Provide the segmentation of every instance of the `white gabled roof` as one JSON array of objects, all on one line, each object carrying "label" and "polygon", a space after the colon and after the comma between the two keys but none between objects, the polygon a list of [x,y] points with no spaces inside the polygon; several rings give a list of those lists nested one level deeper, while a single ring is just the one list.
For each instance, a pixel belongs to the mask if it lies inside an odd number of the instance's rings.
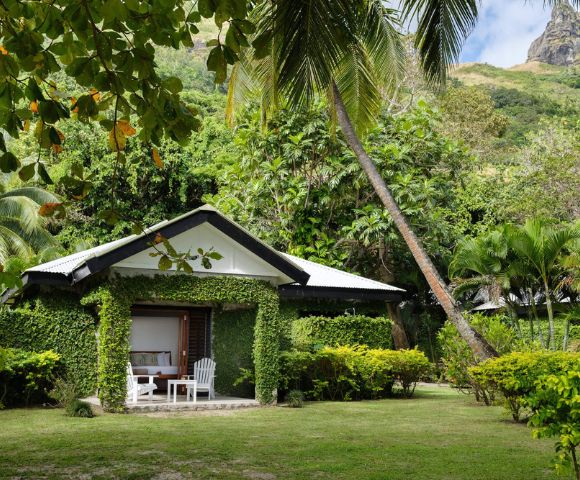
[{"label": "white gabled roof", "polygon": [[306,285],[308,287],[318,287],[368,290],[395,291],[405,292],[403,289],[384,283],[373,280],[303,259],[286,253],[281,253],[287,258],[299,266],[311,276]]},{"label": "white gabled roof", "polygon": [[[214,207],[207,204],[170,220],[164,220],[155,225],[144,229],[144,233],[137,235],[135,234],[82,251],[27,269],[27,271],[37,272],[58,273],[67,275],[71,273],[89,259],[105,254],[148,234],[155,233],[161,228],[178,222],[183,219],[199,212],[213,212],[223,217],[238,228],[253,238],[253,240],[272,252],[274,255],[283,257],[283,254],[253,235],[246,229],[240,225],[226,217]],[[287,262],[299,269],[301,268],[290,259],[284,257]]]},{"label": "white gabled roof", "polygon": [[[61,276],[74,283],[93,273],[89,267],[89,273],[77,278],[75,273],[80,269],[87,270],[87,262],[101,262],[103,256],[120,254],[116,250],[132,248],[129,244],[133,242],[143,242],[143,238],[148,234],[157,232],[167,227],[174,228],[176,223],[182,221],[187,222],[189,217],[196,214],[205,212],[214,218],[221,217],[222,227],[224,222],[235,230],[234,237],[242,242],[256,244],[263,255],[283,269],[291,269],[294,276],[286,277],[297,281],[290,286],[299,286],[298,281],[302,278],[302,285],[307,288],[321,288],[375,291],[380,292],[404,292],[403,289],[326,266],[291,255],[277,251],[225,216],[213,207],[206,205],[171,220],[166,220],[147,229],[143,235],[133,235],[51,261],[28,269],[23,276],[27,274],[55,276]],[[8,298],[4,292],[3,301]]]},{"label": "white gabled roof", "polygon": [[87,260],[112,250],[136,238],[136,234],[130,236],[79,252],[45,263],[36,266],[28,269],[26,271],[55,273],[68,274],[72,273],[75,269],[83,264]]}]

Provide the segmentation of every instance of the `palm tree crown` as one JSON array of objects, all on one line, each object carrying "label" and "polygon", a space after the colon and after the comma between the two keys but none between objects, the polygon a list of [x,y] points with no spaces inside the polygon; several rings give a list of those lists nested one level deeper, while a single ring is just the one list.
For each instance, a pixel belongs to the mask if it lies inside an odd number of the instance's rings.
[{"label": "palm tree crown", "polygon": [[39,214],[40,206],[47,203],[60,201],[55,195],[39,187],[29,186],[9,190],[5,182],[0,182],[0,265],[15,257],[30,258],[34,255],[50,247],[54,247],[57,243],[53,237],[47,229],[47,220]]}]

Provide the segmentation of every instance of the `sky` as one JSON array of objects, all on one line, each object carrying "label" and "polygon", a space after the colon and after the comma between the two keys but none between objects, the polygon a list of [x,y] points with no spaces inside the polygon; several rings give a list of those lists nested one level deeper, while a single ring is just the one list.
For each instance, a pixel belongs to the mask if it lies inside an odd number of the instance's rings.
[{"label": "sky", "polygon": [[479,11],[479,18],[477,26],[470,36],[465,44],[460,58],[461,62],[476,62],[487,63],[501,67],[508,67],[526,62],[528,48],[532,41],[542,34],[550,18],[551,12],[549,8],[544,9],[542,0],[524,2],[524,0],[482,0]]}]

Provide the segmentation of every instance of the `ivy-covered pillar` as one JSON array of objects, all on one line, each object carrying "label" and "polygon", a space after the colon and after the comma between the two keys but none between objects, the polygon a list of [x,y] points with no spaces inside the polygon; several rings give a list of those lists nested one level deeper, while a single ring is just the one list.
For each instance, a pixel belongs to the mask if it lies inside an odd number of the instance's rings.
[{"label": "ivy-covered pillar", "polygon": [[280,320],[278,315],[279,307],[279,299],[278,294],[274,291],[268,291],[258,302],[255,327],[254,350],[255,376],[256,399],[262,404],[268,404],[275,403],[277,396],[277,389],[279,373]]},{"label": "ivy-covered pillar", "polygon": [[114,285],[107,285],[101,287],[83,299],[83,303],[91,303],[100,307],[99,312],[98,377],[98,396],[105,411],[114,412],[122,412],[125,407],[127,392],[127,360],[130,352],[131,300]]}]

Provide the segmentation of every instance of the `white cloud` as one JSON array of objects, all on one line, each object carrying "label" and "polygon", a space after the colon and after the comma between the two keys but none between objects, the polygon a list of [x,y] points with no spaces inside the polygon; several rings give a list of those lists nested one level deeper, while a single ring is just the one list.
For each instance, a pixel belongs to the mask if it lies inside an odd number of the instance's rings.
[{"label": "white cloud", "polygon": [[534,39],[541,35],[550,17],[551,13],[549,8],[544,9],[542,1],[526,2],[522,0],[483,0],[480,7],[480,14],[478,24],[466,43],[461,56],[461,61],[475,61],[493,64],[497,66],[506,67],[525,62],[529,46]]}]

